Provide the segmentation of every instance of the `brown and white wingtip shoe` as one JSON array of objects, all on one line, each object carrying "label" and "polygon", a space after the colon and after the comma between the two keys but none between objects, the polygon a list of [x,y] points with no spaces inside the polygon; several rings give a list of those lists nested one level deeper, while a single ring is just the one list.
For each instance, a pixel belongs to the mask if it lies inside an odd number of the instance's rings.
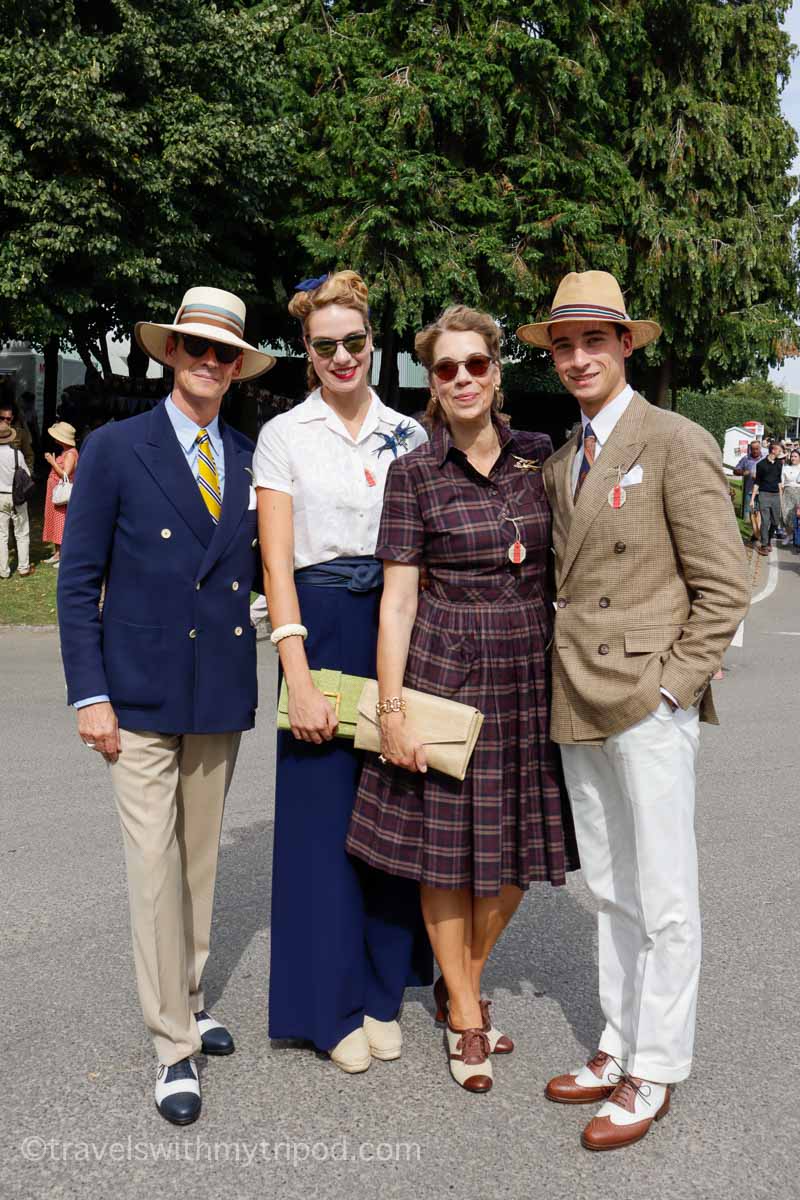
[{"label": "brown and white wingtip shoe", "polygon": [[556,1076],[547,1083],[544,1096],[555,1103],[568,1104],[587,1104],[600,1102],[609,1099],[624,1075],[624,1070],[620,1062],[602,1050],[598,1051],[578,1072]]},{"label": "brown and white wingtip shoe", "polygon": [[[482,998],[479,1002],[483,1023],[483,1031],[488,1037],[491,1054],[505,1054],[512,1053],[514,1049],[514,1043],[510,1037],[502,1032],[493,1025],[490,1013],[491,1001]],[[433,989],[436,1006],[435,1021],[444,1025],[447,1021],[449,1002],[448,990],[443,976],[438,976]]]},{"label": "brown and white wingtip shoe", "polygon": [[448,1020],[445,1029],[445,1038],[451,1074],[455,1081],[467,1091],[480,1094],[491,1090],[493,1082],[493,1074],[489,1041],[483,1029],[473,1028],[458,1030],[452,1028]]},{"label": "brown and white wingtip shoe", "polygon": [[581,1139],[584,1148],[595,1151],[615,1150],[633,1144],[645,1137],[654,1121],[659,1121],[670,1109],[670,1089],[668,1085],[646,1081],[630,1076],[626,1076],[615,1088],[611,1097],[585,1127]]}]

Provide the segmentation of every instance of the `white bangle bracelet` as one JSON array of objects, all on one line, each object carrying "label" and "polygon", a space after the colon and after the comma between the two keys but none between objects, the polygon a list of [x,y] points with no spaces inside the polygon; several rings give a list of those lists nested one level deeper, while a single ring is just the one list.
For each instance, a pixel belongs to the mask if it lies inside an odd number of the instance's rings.
[{"label": "white bangle bracelet", "polygon": [[300,636],[305,640],[308,635],[308,630],[303,624],[286,624],[281,626],[271,632],[270,639],[272,644],[277,646],[278,643],[285,638],[293,636]]}]

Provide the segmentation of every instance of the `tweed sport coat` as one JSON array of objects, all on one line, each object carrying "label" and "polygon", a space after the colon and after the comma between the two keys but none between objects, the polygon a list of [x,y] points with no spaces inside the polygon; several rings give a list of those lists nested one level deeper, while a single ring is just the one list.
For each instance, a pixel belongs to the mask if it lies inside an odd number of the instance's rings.
[{"label": "tweed sport coat", "polygon": [[[699,703],[701,719],[718,724],[709,684],[749,604],[750,592],[746,557],[722,469],[720,450],[710,434],[686,418],[651,405],[636,392],[585,479],[576,504],[572,497],[572,467],[579,440],[577,433],[543,465],[543,479],[553,512],[556,591],[556,609],[552,659],[553,685],[552,738],[559,743],[598,742],[632,726],[660,705],[662,685],[684,709]],[[621,471],[627,473],[636,465],[642,480],[626,487],[626,502],[615,511],[607,498]]]}]

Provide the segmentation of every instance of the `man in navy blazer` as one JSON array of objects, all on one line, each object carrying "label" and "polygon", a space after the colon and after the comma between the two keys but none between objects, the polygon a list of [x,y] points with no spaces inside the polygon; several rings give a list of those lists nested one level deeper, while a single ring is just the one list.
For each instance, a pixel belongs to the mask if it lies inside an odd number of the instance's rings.
[{"label": "man in navy blazer", "polygon": [[142,349],[175,372],[172,393],[151,412],[97,429],[82,453],[69,506],[59,574],[58,612],[69,703],[76,707],[79,737],[108,762],[123,830],[138,988],[145,1022],[154,1039],[159,1062],[155,1099],[161,1115],[175,1124],[188,1124],[200,1115],[200,1089],[193,1053],[230,1054],[235,1049],[231,1033],[205,1011],[201,979],[208,953],[218,850],[224,803],[235,764],[241,732],[253,726],[257,697],[255,635],[248,616],[251,586],[261,591],[254,490],[251,477],[252,442],[219,419],[220,402],[234,379],[251,379],[269,369],[275,360],[243,341],[245,306],[238,297],[218,289],[199,287],[188,290],[172,326],[140,322],[135,332]]}]

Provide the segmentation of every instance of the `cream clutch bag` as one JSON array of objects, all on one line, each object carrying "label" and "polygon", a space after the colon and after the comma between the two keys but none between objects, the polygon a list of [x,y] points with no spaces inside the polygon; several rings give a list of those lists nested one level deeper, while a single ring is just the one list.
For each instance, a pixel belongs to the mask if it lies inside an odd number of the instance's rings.
[{"label": "cream clutch bag", "polygon": [[[407,704],[406,715],[424,744],[429,767],[463,782],[484,719],[483,714],[475,708],[456,701],[403,687],[402,695]],[[354,747],[380,753],[380,731],[376,713],[376,704],[379,698],[377,681],[368,678],[359,699]]]}]

